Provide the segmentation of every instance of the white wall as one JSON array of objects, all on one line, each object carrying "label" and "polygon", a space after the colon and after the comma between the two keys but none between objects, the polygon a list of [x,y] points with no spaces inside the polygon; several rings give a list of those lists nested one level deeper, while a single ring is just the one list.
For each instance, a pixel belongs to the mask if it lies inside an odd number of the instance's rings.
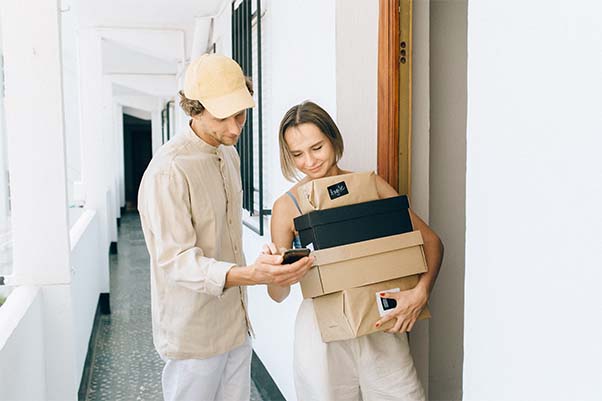
[{"label": "white wall", "polygon": [[68,200],[71,205],[74,200],[74,182],[81,180],[81,151],[79,109],[79,84],[77,50],[77,42],[74,11],[71,8],[72,4],[72,0],[63,0],[61,3],[61,9],[69,11],[60,12],[61,26],[61,37],[63,92],[63,102],[65,130],[65,146],[67,173],[67,178]]},{"label": "white wall", "polygon": [[465,190],[466,168],[466,23],[467,1],[432,0],[430,10],[431,54],[430,85],[431,123],[430,140],[430,226],[440,235],[445,247],[444,261],[430,301],[430,307],[433,317],[430,322],[429,394],[431,400],[460,400],[462,396],[462,380],[464,309]]},{"label": "white wall", "polygon": [[38,288],[32,287],[19,287],[13,291],[7,301],[0,309],[0,378],[1,398],[5,400],[18,401],[41,400],[46,399],[46,387],[44,353],[43,306],[41,294]]},{"label": "white wall", "polygon": [[345,152],[341,162],[341,167],[354,171],[377,171],[377,95],[378,61],[378,22],[379,6],[378,1],[355,1],[351,6],[349,0],[336,0],[336,57],[337,123],[345,143]]},{"label": "white wall", "polygon": [[602,301],[600,264],[602,184],[601,176],[602,120],[600,97],[602,90],[602,28],[598,19],[602,12],[602,4],[596,1],[579,1],[568,6],[565,1],[479,1],[468,3],[468,111],[466,199],[466,261],[464,349],[464,400],[471,400],[598,400],[602,399],[600,380],[602,376]]},{"label": "white wall", "polygon": [[86,210],[71,230],[71,266],[72,276],[70,284],[45,286],[40,288],[24,286],[16,287],[0,310],[0,400],[12,400],[75,399],[81,379],[100,290],[101,261],[99,244],[100,222],[95,211]]},{"label": "white wall", "polygon": [[[314,100],[337,118],[336,85],[335,3],[316,0],[301,2],[289,0],[269,2],[263,22],[266,43],[264,49],[264,87],[272,89],[263,95],[267,105],[264,111],[264,143],[269,156],[264,165],[264,183],[277,197],[293,185],[281,177],[278,154],[277,131],[281,118],[290,107],[306,99]],[[298,286],[293,287],[291,294],[283,304],[277,304],[268,298],[265,286],[249,287],[249,300],[251,317],[257,337],[254,343],[255,350],[279,387],[286,399],[295,401],[292,366],[294,322],[297,310],[302,298]],[[245,228],[244,240],[245,250],[249,264],[254,260],[262,244],[269,241],[269,235],[260,238]],[[271,200],[267,199],[266,207],[271,209]]]},{"label": "white wall", "polygon": [[101,250],[98,246],[100,238],[100,222],[95,211],[86,210],[71,230],[70,234],[71,240],[71,254],[72,280],[70,288],[70,294],[73,312],[73,318],[74,340],[72,345],[75,351],[75,368],[76,376],[75,381],[79,386],[88,349],[88,345],[93,325],[100,292],[101,272],[102,267],[100,254]]}]

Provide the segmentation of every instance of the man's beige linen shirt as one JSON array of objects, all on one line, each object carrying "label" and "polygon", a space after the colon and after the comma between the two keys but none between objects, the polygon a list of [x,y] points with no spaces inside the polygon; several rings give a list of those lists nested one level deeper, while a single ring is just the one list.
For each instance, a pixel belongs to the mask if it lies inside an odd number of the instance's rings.
[{"label": "man's beige linen shirt", "polygon": [[213,147],[202,140],[189,128],[165,144],[153,158],[141,181],[138,205],[145,239],[150,255],[153,340],[158,353],[168,359],[203,359],[227,352],[243,343],[251,330],[247,314],[246,287],[224,288],[226,274],[233,265],[245,266],[242,245],[242,192],[239,172],[240,160],[235,148],[231,146]]}]

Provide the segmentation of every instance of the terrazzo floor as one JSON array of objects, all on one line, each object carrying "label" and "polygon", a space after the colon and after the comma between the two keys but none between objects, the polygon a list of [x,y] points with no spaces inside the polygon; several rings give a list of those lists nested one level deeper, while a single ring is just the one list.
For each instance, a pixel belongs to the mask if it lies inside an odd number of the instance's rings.
[{"label": "terrazzo floor", "polygon": [[[91,369],[91,378],[86,400],[93,401],[142,400],[147,401],[162,400],[161,381],[161,372],[164,364],[152,345],[149,270],[149,259],[137,213],[128,213],[122,216],[118,240],[118,255],[111,255],[110,262],[111,287],[110,298],[112,313],[101,317]],[[252,382],[251,401],[261,401],[262,397]]]}]

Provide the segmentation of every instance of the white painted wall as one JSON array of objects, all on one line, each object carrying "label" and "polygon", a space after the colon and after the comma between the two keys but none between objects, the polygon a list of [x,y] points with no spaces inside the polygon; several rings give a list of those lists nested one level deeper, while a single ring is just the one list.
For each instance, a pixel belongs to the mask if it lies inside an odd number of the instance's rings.
[{"label": "white painted wall", "polygon": [[102,45],[103,57],[103,73],[108,74],[126,74],[163,75],[176,74],[176,64],[157,57],[150,56],[144,53],[139,52],[132,48],[124,46],[119,42],[105,38]]},{"label": "white painted wall", "polygon": [[67,184],[69,205],[74,203],[74,183],[81,180],[81,152],[79,108],[79,82],[77,52],[76,17],[72,8],[73,0],[61,0],[61,9],[66,11],[60,12],[61,34],[61,41],[63,85],[63,102],[65,129],[65,147],[67,171]]},{"label": "white painted wall", "polygon": [[[413,17],[412,38],[413,42],[412,55],[412,113],[410,197],[411,207],[425,222],[429,223],[429,169],[430,151],[429,147],[430,135],[430,91],[429,70],[430,66],[429,51],[429,1],[424,0],[413,2]],[[416,322],[410,335],[410,346],[417,372],[427,395],[429,394],[429,383],[428,379],[429,363],[429,341],[430,319]]]},{"label": "white painted wall", "polygon": [[113,150],[108,147],[107,141],[111,136],[114,127],[110,126],[111,131],[106,132],[102,129],[106,126],[103,118],[109,114],[103,112],[105,87],[102,71],[102,42],[100,33],[93,29],[79,29],[79,41],[80,105],[82,132],[81,130],[82,152],[82,177],[86,187],[86,206],[97,211],[101,223],[100,245],[105,251],[102,255],[102,274],[101,278],[102,292],[110,292],[108,251],[112,233],[109,223],[112,210],[112,200],[108,193],[113,178],[108,174],[106,166],[109,152]]},{"label": "white painted wall", "polygon": [[[329,111],[335,119],[337,115],[336,87],[335,3],[315,0],[301,2],[289,0],[269,2],[263,22],[266,43],[264,49],[264,86],[272,89],[263,96],[269,106],[264,109],[264,145],[269,156],[264,165],[266,187],[277,197],[293,185],[281,177],[278,154],[277,131],[281,118],[290,107],[306,99],[312,99]],[[254,343],[255,350],[276,382],[286,399],[295,400],[292,365],[294,322],[297,310],[302,298],[298,286],[294,287],[288,299],[283,304],[277,304],[268,297],[265,286],[249,287],[249,300],[251,317],[257,337]],[[244,238],[245,250],[249,264],[254,260],[262,244],[269,241],[269,235],[261,238],[245,228]],[[266,207],[271,208],[272,201],[268,198]]]},{"label": "white painted wall", "polygon": [[378,1],[356,1],[351,3],[347,0],[336,0],[336,74],[337,124],[345,142],[345,152],[341,162],[341,167],[354,171],[377,171],[377,95],[378,61],[378,22],[379,6]]},{"label": "white painted wall", "polygon": [[101,250],[98,245],[100,237],[100,222],[95,211],[87,209],[71,229],[70,233],[71,241],[71,257],[72,279],[70,287],[70,293],[73,315],[73,341],[71,345],[74,349],[75,361],[75,383],[79,386],[88,349],[88,345],[92,329],[101,288]]},{"label": "white painted wall", "polygon": [[0,400],[12,400],[75,399],[82,374],[100,290],[101,262],[99,245],[100,222],[95,211],[86,210],[71,229],[71,284],[39,287],[17,286],[0,309],[0,386],[2,390]]},{"label": "white painted wall", "polygon": [[602,91],[602,27],[599,22],[602,4],[596,1],[579,1],[568,6],[564,1],[474,1],[468,3],[468,95],[466,205],[466,263],[463,391],[465,400],[602,400],[602,374],[602,299],[599,254],[601,244],[602,160],[599,153],[602,148],[600,98]]},{"label": "white painted wall", "polygon": [[445,247],[444,261],[434,290],[430,300],[430,308],[433,316],[430,322],[429,394],[431,400],[462,400],[462,370],[463,356],[464,294],[465,206],[466,154],[466,44],[467,1],[431,0],[430,15],[430,53],[431,57],[430,80],[431,127],[430,132],[430,225],[440,235]]},{"label": "white painted wall", "polygon": [[2,400],[20,401],[41,400],[46,399],[46,387],[43,318],[43,303],[40,288],[23,286],[15,289],[0,310],[0,387],[2,391],[1,396]]}]

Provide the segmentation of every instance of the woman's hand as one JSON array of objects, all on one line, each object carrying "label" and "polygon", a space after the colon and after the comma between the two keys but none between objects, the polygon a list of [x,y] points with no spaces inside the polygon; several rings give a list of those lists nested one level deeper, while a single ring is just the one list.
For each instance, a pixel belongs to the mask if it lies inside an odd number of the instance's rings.
[{"label": "woman's hand", "polygon": [[274,243],[270,243],[268,244],[264,244],[261,249],[260,254],[269,255],[275,255],[279,254],[279,253],[275,244]]},{"label": "woman's hand", "polygon": [[395,308],[380,319],[374,326],[378,328],[388,321],[395,318],[397,320],[394,326],[386,332],[393,333],[402,333],[411,331],[418,317],[428,301],[428,293],[421,287],[418,286],[413,289],[399,292],[384,292],[379,294],[381,298],[396,299],[397,305]]}]

